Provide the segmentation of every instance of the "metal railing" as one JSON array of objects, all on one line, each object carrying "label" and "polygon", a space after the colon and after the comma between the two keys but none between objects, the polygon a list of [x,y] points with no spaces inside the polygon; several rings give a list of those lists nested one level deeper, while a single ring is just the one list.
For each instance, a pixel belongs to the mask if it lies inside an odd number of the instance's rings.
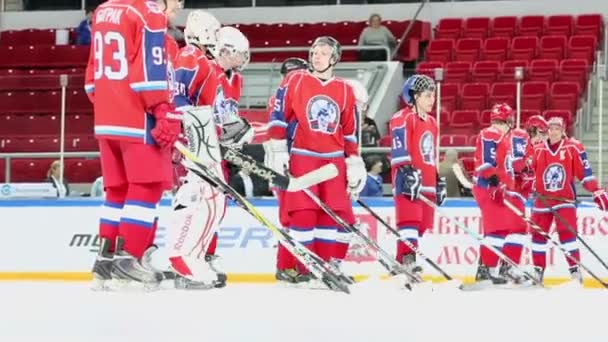
[{"label": "metal railing", "polygon": [[[250,51],[252,53],[261,53],[284,52],[294,52],[309,51],[311,46],[290,46],[288,47],[273,47],[255,48],[251,48]],[[358,51],[365,50],[384,50],[386,53],[386,61],[391,61],[391,55],[389,47],[385,46],[369,46],[349,45],[345,45],[340,47],[344,51],[350,51],[354,50]]]}]

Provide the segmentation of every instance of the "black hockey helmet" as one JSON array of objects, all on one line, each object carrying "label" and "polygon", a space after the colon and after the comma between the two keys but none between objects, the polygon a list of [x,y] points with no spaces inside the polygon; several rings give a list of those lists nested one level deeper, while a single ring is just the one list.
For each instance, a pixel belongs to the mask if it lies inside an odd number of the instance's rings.
[{"label": "black hockey helmet", "polygon": [[321,36],[316,38],[311,47],[309,51],[309,64],[312,65],[312,53],[315,46],[322,44],[330,46],[332,49],[332,55],[330,59],[329,67],[333,67],[340,61],[341,57],[341,46],[339,42],[334,38],[330,36]]},{"label": "black hockey helmet", "polygon": [[308,64],[304,59],[292,57],[293,58],[288,58],[285,60],[283,62],[280,69],[280,75],[285,76],[292,71],[299,70],[308,69],[309,65]]}]

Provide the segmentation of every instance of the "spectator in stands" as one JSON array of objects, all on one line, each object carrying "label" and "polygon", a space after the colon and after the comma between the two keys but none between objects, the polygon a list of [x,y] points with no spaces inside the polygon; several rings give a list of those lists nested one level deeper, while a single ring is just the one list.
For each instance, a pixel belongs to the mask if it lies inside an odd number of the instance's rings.
[{"label": "spectator in stands", "polygon": [[365,186],[359,196],[366,197],[379,197],[383,196],[383,180],[381,175],[383,167],[383,163],[381,158],[377,156],[371,156],[366,159],[366,166],[368,173]]},{"label": "spectator in stands", "polygon": [[447,197],[461,197],[471,193],[466,189],[470,189],[472,185],[463,172],[464,168],[458,156],[458,151],[451,149],[446,151],[444,159],[439,165],[439,177],[446,177],[447,189]]},{"label": "spectator in stands", "polygon": [[241,169],[241,170],[232,177],[231,177],[229,182],[232,187],[240,194],[248,198],[266,196],[270,195],[268,187],[268,182],[262,180],[254,176],[252,177],[247,169]]},{"label": "spectator in stands", "polygon": [[77,45],[90,45],[91,41],[91,27],[90,27],[94,10],[89,8],[86,12],[86,17],[79,25],[76,30],[77,36]]},{"label": "spectator in stands", "polygon": [[99,176],[94,182],[91,187],[90,193],[90,197],[105,197],[105,193],[103,185],[103,177]]},{"label": "spectator in stands", "polygon": [[[361,33],[358,42],[359,46],[379,46],[388,47],[392,55],[392,52],[396,45],[396,39],[388,28],[381,24],[382,20],[379,14],[372,14],[369,18],[368,25]],[[362,61],[386,61],[387,58],[385,49],[380,49],[376,50],[361,50],[359,53],[359,59]]]},{"label": "spectator in stands", "polygon": [[376,124],[374,120],[366,116],[365,115],[363,122],[361,130],[362,130],[361,137],[361,142],[363,147],[373,147],[378,146],[378,144],[380,137],[379,131]]},{"label": "spectator in stands", "polygon": [[52,183],[55,188],[57,189],[58,193],[58,197],[64,197],[69,196],[70,192],[69,186],[67,181],[65,177],[63,177],[63,183],[60,182],[61,174],[61,165],[59,160],[52,162],[52,163],[47,173],[47,181]]}]

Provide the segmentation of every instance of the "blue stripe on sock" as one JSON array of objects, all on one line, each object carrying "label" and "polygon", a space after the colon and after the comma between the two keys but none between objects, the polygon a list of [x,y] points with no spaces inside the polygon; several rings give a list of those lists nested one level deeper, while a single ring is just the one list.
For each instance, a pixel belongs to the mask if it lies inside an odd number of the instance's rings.
[{"label": "blue stripe on sock", "polygon": [[125,223],[130,224],[141,226],[145,228],[149,229],[153,227],[153,223],[134,219],[126,218],[121,218],[121,222]]},{"label": "blue stripe on sock", "polygon": [[124,208],[123,207],[123,204],[116,203],[112,202],[106,201],[104,202],[104,206],[111,208],[120,209]]},{"label": "blue stripe on sock", "polygon": [[107,219],[102,219],[104,218],[100,219],[100,224],[104,224],[116,227],[118,227],[119,223],[118,221],[114,221]]},{"label": "blue stripe on sock", "polygon": [[156,203],[151,203],[142,201],[128,200],[125,203],[125,205],[130,205],[142,207],[151,209],[155,209],[157,205]]}]

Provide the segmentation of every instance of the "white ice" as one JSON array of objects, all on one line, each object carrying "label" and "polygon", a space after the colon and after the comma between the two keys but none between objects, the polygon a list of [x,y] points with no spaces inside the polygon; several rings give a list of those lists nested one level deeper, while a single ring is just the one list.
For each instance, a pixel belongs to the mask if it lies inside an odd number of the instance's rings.
[{"label": "white ice", "polygon": [[12,342],[25,341],[91,342],[96,341],[229,342],[305,342],[353,342],[357,341],[376,342],[430,341],[471,342],[477,341],[492,342],[545,342],[566,341],[607,342],[606,311],[608,304],[608,291],[596,289],[528,290],[490,290],[483,292],[460,292],[452,288],[420,289],[410,293],[399,290],[388,282],[371,281],[360,285],[349,295],[321,290],[290,289],[272,285],[229,284],[225,289],[200,292],[167,290],[150,293],[115,293],[90,291],[87,283],[26,283],[8,282],[0,283],[0,341]]}]

